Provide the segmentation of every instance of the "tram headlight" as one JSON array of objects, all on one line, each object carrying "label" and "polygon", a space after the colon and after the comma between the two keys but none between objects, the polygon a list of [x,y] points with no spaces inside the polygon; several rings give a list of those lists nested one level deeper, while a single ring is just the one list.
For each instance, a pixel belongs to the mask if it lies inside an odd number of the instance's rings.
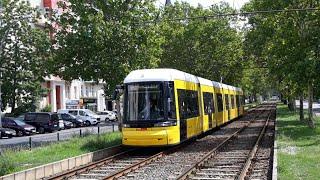
[{"label": "tram headlight", "polygon": [[129,124],[123,124],[122,127],[127,128],[131,127],[130,126]]},{"label": "tram headlight", "polygon": [[160,122],[153,125],[156,127],[166,127],[171,126],[175,126],[178,124],[175,122]]}]

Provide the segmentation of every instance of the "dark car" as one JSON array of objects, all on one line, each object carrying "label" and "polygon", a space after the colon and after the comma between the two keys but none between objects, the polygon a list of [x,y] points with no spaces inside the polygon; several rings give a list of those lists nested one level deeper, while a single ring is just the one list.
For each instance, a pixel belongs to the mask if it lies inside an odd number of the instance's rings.
[{"label": "dark car", "polygon": [[70,122],[73,124],[73,127],[80,127],[84,125],[82,120],[77,118],[77,117],[69,113],[59,113],[60,117],[61,115],[62,120]]},{"label": "dark car", "polygon": [[28,124],[18,119],[15,119],[6,117],[2,119],[2,123],[3,127],[12,129],[16,131],[16,135],[18,136],[29,135],[36,133],[36,129],[35,127]]},{"label": "dark car", "polygon": [[72,122],[63,120],[64,126],[65,129],[69,129],[75,126],[74,125]]},{"label": "dark car", "polygon": [[25,115],[24,122],[33,126],[37,128],[36,129],[39,133],[52,132],[58,130],[59,130],[59,119],[60,119],[57,113],[45,112],[32,112],[30,113],[26,113]]},{"label": "dark car", "polygon": [[16,135],[15,131],[11,129],[7,128],[0,127],[0,138],[5,137],[11,138]]}]

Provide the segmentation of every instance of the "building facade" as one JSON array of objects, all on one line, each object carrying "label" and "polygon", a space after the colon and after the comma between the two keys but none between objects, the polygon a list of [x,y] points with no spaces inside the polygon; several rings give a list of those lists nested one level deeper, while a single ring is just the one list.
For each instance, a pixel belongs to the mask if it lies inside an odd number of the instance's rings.
[{"label": "building facade", "polygon": [[43,97],[42,98],[39,104],[39,109],[42,109],[50,105],[52,109],[50,111],[55,112],[61,109],[89,109],[93,111],[102,111],[107,109],[105,97],[104,92],[104,87],[105,83],[101,82],[98,83],[91,81],[74,80],[70,82],[65,81],[58,77],[51,76],[45,78],[45,82],[41,85],[48,90],[47,96]]}]

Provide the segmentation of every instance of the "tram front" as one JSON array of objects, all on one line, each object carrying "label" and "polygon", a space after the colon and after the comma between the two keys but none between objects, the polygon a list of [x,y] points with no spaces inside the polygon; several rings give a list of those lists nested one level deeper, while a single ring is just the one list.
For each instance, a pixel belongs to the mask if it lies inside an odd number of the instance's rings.
[{"label": "tram front", "polygon": [[[179,143],[179,131],[177,124],[174,90],[174,82],[164,78],[164,76],[160,79],[154,74],[156,70],[138,70],[129,74],[125,80],[124,89],[123,113],[122,140],[123,145],[134,146],[160,146],[173,145]],[[143,74],[137,77],[136,74]]]}]

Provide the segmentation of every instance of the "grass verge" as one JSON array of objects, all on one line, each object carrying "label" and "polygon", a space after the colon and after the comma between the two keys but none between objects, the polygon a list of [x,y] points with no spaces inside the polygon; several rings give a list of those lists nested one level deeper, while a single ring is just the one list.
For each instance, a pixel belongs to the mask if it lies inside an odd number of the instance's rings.
[{"label": "grass verge", "polygon": [[278,134],[277,138],[278,142],[278,179],[282,180],[305,179],[320,179],[320,172],[319,174],[320,166],[320,118],[316,117],[316,129],[311,129],[308,127],[306,122],[300,122],[298,114],[288,110],[287,106],[283,105],[277,105],[277,120]]},{"label": "grass verge", "polygon": [[96,135],[91,135],[84,137],[76,137],[66,141],[42,147],[35,148],[30,151],[29,150],[16,152],[12,151],[7,151],[2,155],[0,157],[0,176],[4,175],[45,164],[61,160],[90,152],[109,147],[120,144],[121,142],[121,133],[117,132],[109,133],[101,134],[100,136]]}]

